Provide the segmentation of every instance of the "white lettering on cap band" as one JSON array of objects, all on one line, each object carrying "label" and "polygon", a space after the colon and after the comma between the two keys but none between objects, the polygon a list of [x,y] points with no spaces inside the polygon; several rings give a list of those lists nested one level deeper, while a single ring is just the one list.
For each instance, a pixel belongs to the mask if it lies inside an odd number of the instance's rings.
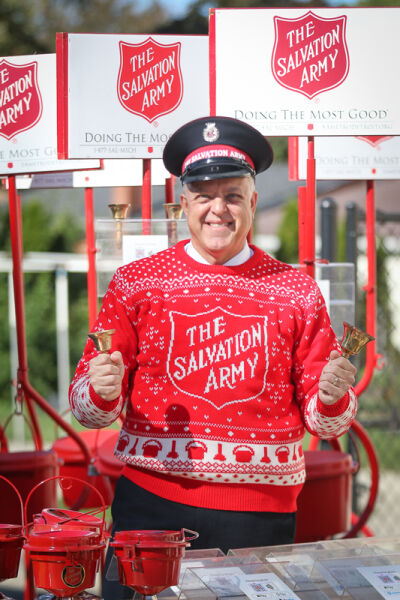
[{"label": "white lettering on cap band", "polygon": [[182,167],[182,174],[188,166],[200,160],[223,157],[224,158],[233,158],[247,162],[252,169],[255,169],[253,161],[248,154],[234,147],[226,145],[217,145],[210,147],[208,146],[200,147],[189,154],[184,161]]}]

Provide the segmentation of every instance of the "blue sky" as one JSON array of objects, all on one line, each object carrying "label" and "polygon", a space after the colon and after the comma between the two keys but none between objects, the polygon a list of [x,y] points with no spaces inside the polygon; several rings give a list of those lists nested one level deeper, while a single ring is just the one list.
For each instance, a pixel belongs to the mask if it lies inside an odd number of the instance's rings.
[{"label": "blue sky", "polygon": [[[193,0],[160,0],[161,4],[168,10],[173,17],[179,18],[184,16],[188,7]],[[346,5],[350,6],[355,4],[356,0],[327,0],[331,6]],[[139,4],[143,6],[147,5],[147,0],[139,0]]]},{"label": "blue sky", "polygon": [[190,4],[192,0],[161,0],[161,2],[166,8],[173,16],[178,18],[184,16],[187,8]]}]

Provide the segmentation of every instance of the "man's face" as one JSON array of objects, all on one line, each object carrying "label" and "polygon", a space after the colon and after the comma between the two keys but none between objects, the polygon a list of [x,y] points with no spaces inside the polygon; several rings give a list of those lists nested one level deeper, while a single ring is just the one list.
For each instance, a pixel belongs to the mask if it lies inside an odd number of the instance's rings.
[{"label": "man's face", "polygon": [[237,254],[244,246],[247,235],[251,227],[258,197],[254,187],[254,180],[250,177],[238,177],[196,182],[185,185],[181,197],[182,206],[186,216],[194,248],[209,262],[213,264],[222,264]]}]

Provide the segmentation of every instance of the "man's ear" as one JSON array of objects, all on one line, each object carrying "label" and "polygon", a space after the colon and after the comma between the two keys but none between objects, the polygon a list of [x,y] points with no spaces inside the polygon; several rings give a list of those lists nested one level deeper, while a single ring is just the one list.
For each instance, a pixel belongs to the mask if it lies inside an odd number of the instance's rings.
[{"label": "man's ear", "polygon": [[182,207],[185,214],[186,215],[187,215],[188,207],[188,201],[183,192],[180,196],[180,202]]},{"label": "man's ear", "polygon": [[255,189],[254,191],[251,198],[251,207],[253,216],[254,216],[256,208],[258,197],[258,193]]}]

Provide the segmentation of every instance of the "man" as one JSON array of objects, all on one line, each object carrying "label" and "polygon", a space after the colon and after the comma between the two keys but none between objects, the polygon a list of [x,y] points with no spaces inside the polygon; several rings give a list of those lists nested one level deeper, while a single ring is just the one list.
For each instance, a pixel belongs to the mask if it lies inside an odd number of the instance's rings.
[{"label": "man", "polygon": [[117,484],[113,508],[114,529],[179,529],[184,526],[200,533],[196,547],[232,548],[291,543],[295,532],[296,500],[305,478],[302,442],[306,430],[325,439],[343,434],[350,426],[356,414],[356,399],[352,389],[356,369],[341,354],[320,292],[314,280],[247,243],[257,203],[254,175],[268,168],[272,161],[272,149],[260,133],[245,123],[224,117],[210,117],[194,120],[176,131],[165,147],[164,164],[170,172],[181,177],[183,185],[181,201],[192,237],[167,250],[120,268],[111,282],[98,317],[96,329],[116,329],[111,355],[98,355],[89,339],[71,386],[70,399],[74,415],[87,427],[106,427],[118,418],[126,400],[126,415],[116,453],[126,465]]}]

